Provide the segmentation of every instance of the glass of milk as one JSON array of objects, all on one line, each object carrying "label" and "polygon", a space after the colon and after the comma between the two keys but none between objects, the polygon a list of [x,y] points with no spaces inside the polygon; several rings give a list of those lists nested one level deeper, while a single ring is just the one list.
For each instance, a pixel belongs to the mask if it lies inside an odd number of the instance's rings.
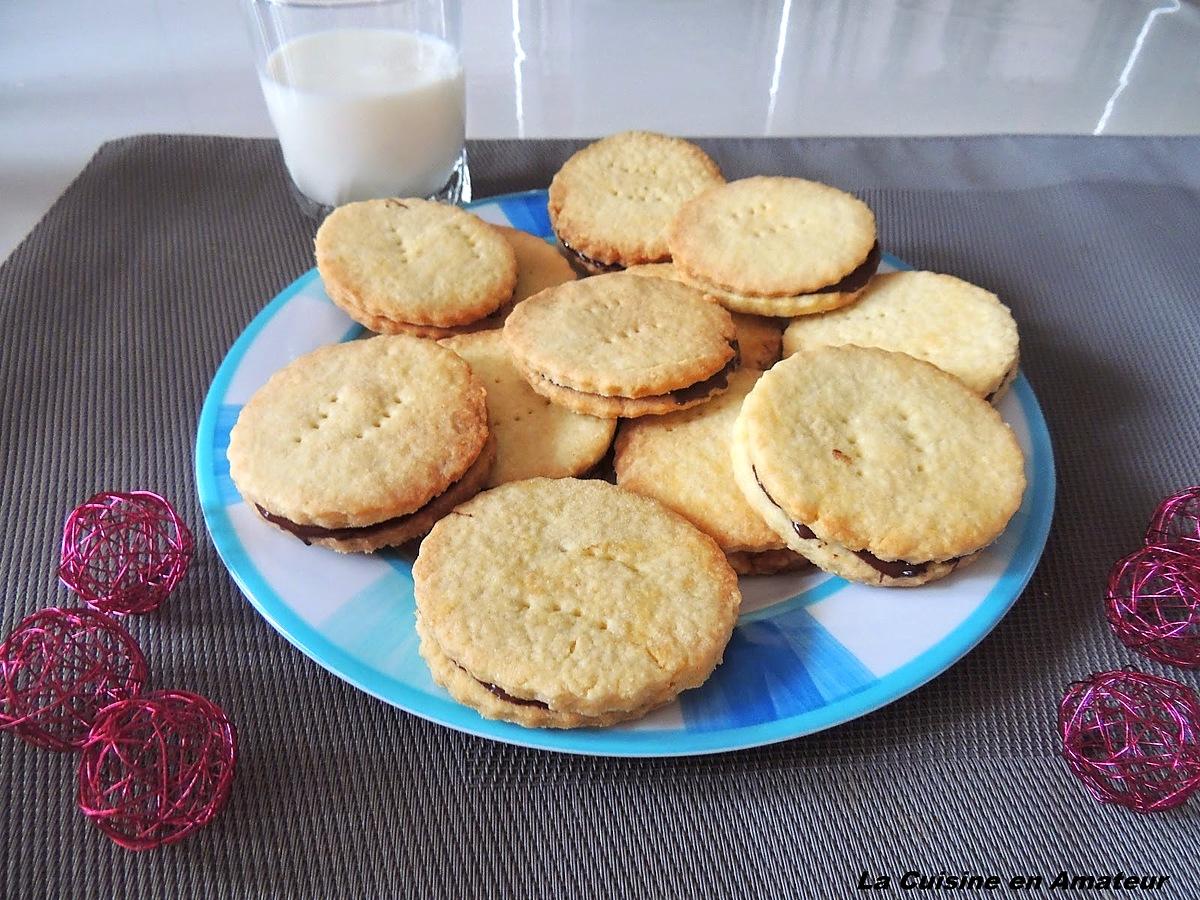
[{"label": "glass of milk", "polygon": [[460,49],[460,0],[248,0],[261,86],[288,170],[305,206],[316,216],[350,201],[393,196],[432,198],[454,203],[470,201],[470,182],[465,149],[465,91]]}]

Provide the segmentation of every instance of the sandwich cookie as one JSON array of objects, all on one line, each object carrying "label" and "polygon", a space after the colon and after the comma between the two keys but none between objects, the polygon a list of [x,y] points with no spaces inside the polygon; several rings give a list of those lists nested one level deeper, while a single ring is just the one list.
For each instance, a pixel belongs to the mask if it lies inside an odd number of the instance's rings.
[{"label": "sandwich cookie", "polygon": [[536,392],[554,403],[585,414],[608,418],[656,415],[700,404],[726,389],[729,375],[740,366],[732,319],[724,309],[694,289],[672,281],[617,273],[585,279],[550,288],[518,305],[504,324],[504,337],[518,369]]},{"label": "sandwich cookie", "polygon": [[610,272],[635,264],[670,259],[666,236],[668,224],[685,202],[724,180],[716,164],[698,147],[682,139],[644,131],[629,131],[606,137],[573,154],[554,177],[549,188],[548,211],[554,231],[573,260],[588,274]]},{"label": "sandwich cookie", "polygon": [[786,543],[822,569],[852,580],[883,586],[912,586],[939,579],[967,562],[999,536],[1020,504],[1025,485],[1022,453],[1013,434],[994,409],[955,378],[925,362],[900,353],[850,346],[815,350],[785,358],[762,377],[747,396],[734,427],[731,456],[735,478],[748,502]]},{"label": "sandwich cookie", "polygon": [[953,276],[928,272],[907,271],[876,275],[855,304],[829,313],[797,319],[786,328],[783,347],[788,355],[820,347],[851,344],[901,352],[931,363],[954,376],[990,403],[1002,397],[1015,377],[1018,369],[1018,329],[1010,312],[994,294]]},{"label": "sandwich cookie", "polygon": [[665,415],[621,423],[613,462],[619,487],[654,498],[681,515],[716,541],[739,574],[768,574],[807,566],[807,559],[787,549],[787,545],[745,500],[734,479],[730,457],[731,433],[744,399],[761,373],[744,368],[731,376],[729,390],[702,406]]},{"label": "sandwich cookie", "polygon": [[784,324],[780,319],[738,312],[722,300],[721,294],[726,293],[688,278],[669,262],[628,267],[626,273],[639,276],[662,278],[687,284],[698,289],[730,311],[744,368],[764,371],[780,359],[782,354],[782,333]]},{"label": "sandwich cookie", "polygon": [[484,387],[460,356],[434,343],[406,336],[383,336],[323,347],[297,359],[271,377],[241,410],[229,440],[230,475],[242,496],[265,520],[305,541],[345,552],[366,552],[403,543],[426,533],[440,517],[484,487],[494,453],[488,431]]},{"label": "sandwich cookie", "polygon": [[849,194],[824,184],[796,178],[763,176],[742,179],[709,190],[683,206],[670,226],[669,242],[674,264],[687,276],[735,295],[772,299],[743,305],[738,311],[775,316],[803,315],[852,303],[877,269],[881,256],[877,241],[875,216],[866,204]]},{"label": "sandwich cookie", "polygon": [[375,319],[373,330],[385,333],[406,333],[435,340],[501,328],[505,320],[516,304],[548,287],[575,280],[577,276],[571,265],[555,246],[532,234],[505,226],[493,226],[512,247],[517,261],[517,280],[511,299],[486,317],[464,325],[452,327],[422,326],[388,320],[383,318]]},{"label": "sandwich cookie", "polygon": [[517,281],[517,260],[511,244],[491,225],[457,207],[424,200],[393,198],[352,203],[335,209],[320,226],[315,239],[316,262],[328,295],[354,320],[379,333],[420,331],[421,326],[443,328],[463,326],[484,318],[510,300]]},{"label": "sandwich cookie", "polygon": [[538,727],[602,725],[638,716],[703,683],[720,662],[741,603],[736,576],[713,540],[660,504],[603,482],[572,479],[534,479],[507,484],[479,495],[439,522],[422,544],[413,572],[421,650],[437,680],[458,699],[486,716]]},{"label": "sandwich cookie", "polygon": [[608,451],[615,429],[615,421],[580,414],[552,403],[534,391],[517,370],[500,331],[494,330],[448,338],[441,343],[463,358],[486,388],[489,429],[496,443],[496,457],[487,482],[488,487],[539,476],[555,478],[578,475],[591,469]]}]

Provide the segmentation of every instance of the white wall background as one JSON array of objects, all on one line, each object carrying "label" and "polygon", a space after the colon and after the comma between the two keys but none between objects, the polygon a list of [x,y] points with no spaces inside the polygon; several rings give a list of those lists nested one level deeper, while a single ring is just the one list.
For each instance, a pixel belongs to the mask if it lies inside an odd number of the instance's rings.
[{"label": "white wall background", "polygon": [[[1200,133],[1200,9],[1176,0],[712,0],[465,0],[464,54],[468,73],[468,133],[475,137],[591,136],[634,126],[685,134],[919,134],[1005,132],[1109,133]],[[134,133],[177,132],[265,136],[271,134],[237,0],[0,0],[0,259],[13,248],[103,140]]]}]

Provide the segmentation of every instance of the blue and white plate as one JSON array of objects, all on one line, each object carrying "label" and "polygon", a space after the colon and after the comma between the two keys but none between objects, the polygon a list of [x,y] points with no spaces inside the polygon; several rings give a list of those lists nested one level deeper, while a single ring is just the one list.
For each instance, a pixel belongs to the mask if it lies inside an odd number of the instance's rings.
[{"label": "blue and white plate", "polygon": [[[869,588],[818,572],[742,579],[744,608],[722,664],[706,684],[637,723],[597,730],[533,730],[486,719],[454,701],[433,681],[417,650],[411,561],[394,552],[347,556],[304,544],[264,523],[241,499],[230,478],[226,452],[230,431],[244,402],[274,371],[315,347],[356,337],[362,330],[329,300],[315,269],[297,279],[263,309],[234,344],[216,374],[205,401],[197,430],[197,480],[205,521],[218,552],[244,594],[274,628],[317,663],[366,692],[414,714],[458,730],[516,744],[566,752],[627,756],[667,756],[725,751],[794,738],[862,716],[921,686],[963,656],[995,626],[1021,593],[1040,558],[1050,525],[1055,487],[1053,455],[1045,423],[1030,384],[1020,375],[999,408],[1025,450],[1028,484],[1025,500],[1002,537],[970,567],[930,585],[908,590]],[[481,217],[551,238],[544,190],[489,199],[471,207]],[[890,257],[884,267],[903,268],[902,262]]]}]

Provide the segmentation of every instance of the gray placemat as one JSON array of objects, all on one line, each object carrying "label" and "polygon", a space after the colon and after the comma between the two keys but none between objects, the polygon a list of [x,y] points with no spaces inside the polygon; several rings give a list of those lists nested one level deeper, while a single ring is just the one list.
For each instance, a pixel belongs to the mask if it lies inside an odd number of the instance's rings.
[{"label": "gray placemat", "polygon": [[[325,673],[273,632],[240,596],[205,537],[193,479],[194,431],[204,391],[229,345],[270,297],[309,266],[313,226],[294,207],[274,142],[158,135],[108,143],[0,271],[0,565],[5,633],[30,610],[71,601],[54,577],[61,520],[74,503],[100,489],[152,488],[174,499],[200,538],[191,572],[159,614],[129,621],[153,666],[153,686],[197,689],[228,709],[243,737],[232,802],[214,824],[175,847],[139,855],[120,850],[74,810],[74,761],[0,735],[0,858],[5,896],[666,896],[837,896],[853,894],[860,873],[1098,874],[1112,871],[1171,876],[1158,897],[1198,893],[1197,804],[1150,818],[1094,804],[1056,758],[1055,708],[1065,684],[1092,671],[1134,663],[1163,672],[1118,645],[1102,622],[1101,595],[1108,566],[1135,546],[1159,496],[1200,479],[1200,380],[1195,363],[1200,327],[1200,139],[1071,139],[1057,138],[724,140],[703,141],[731,177],[758,172],[802,173],[860,191],[878,213],[885,247],[918,266],[953,272],[998,291],[1020,321],[1024,364],[1049,421],[1058,463],[1058,509],[1046,556],[1024,596],[991,636],[945,675],[886,709],[825,733],[765,748],[714,757],[649,761],[576,758],[520,749],[457,734],[381,704]],[[476,142],[471,149],[477,196],[543,185],[578,142]]]}]

